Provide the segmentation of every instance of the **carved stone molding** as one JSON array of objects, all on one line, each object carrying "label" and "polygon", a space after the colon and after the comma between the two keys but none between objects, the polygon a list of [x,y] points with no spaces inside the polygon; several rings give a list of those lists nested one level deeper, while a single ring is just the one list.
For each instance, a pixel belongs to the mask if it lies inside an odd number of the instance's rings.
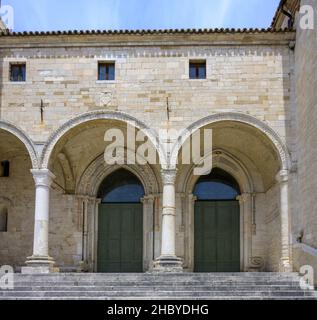
[{"label": "carved stone molding", "polygon": [[251,193],[244,193],[236,197],[236,201],[237,200],[239,201],[240,205],[244,203],[250,199],[251,195]]},{"label": "carved stone molding", "polygon": [[268,139],[272,142],[275,147],[280,159],[282,169],[285,170],[289,169],[291,166],[291,158],[288,150],[286,146],[282,140],[279,136],[270,126],[258,119],[252,116],[242,113],[228,112],[224,112],[211,115],[197,121],[184,130],[182,134],[179,136],[178,141],[172,151],[170,165],[175,165],[176,164],[181,145],[181,141],[186,141],[194,132],[207,125],[219,122],[226,121],[231,121],[240,122],[251,126],[259,130],[266,135]]},{"label": "carved stone molding", "polygon": [[289,178],[289,174],[288,170],[282,170],[276,175],[276,179],[278,183],[284,183],[288,182]]},{"label": "carved stone molding", "polygon": [[250,268],[251,270],[254,269],[258,271],[259,271],[263,270],[264,266],[264,261],[263,257],[258,257],[254,256],[256,257],[251,257],[250,260]]},{"label": "carved stone molding", "polygon": [[100,106],[102,107],[106,107],[110,105],[113,99],[113,93],[111,92],[102,92],[100,95]]},{"label": "carved stone molding", "polygon": [[81,195],[87,195],[93,197],[97,196],[99,186],[106,177],[113,172],[121,168],[125,169],[131,172],[139,178],[143,185],[145,190],[146,195],[154,194],[158,193],[160,189],[160,185],[155,174],[150,166],[150,165],[117,165],[107,165],[104,160],[104,155],[101,155],[93,161],[85,171],[81,177],[77,185],[76,190],[76,194]]},{"label": "carved stone molding", "polygon": [[164,185],[169,184],[170,184],[174,185],[176,180],[177,172],[177,170],[175,169],[167,170],[169,169],[163,169],[162,171],[161,169],[162,180]]},{"label": "carved stone molding", "polygon": [[39,162],[37,153],[34,145],[32,141],[28,136],[27,134],[23,132],[23,130],[12,124],[6,121],[1,120],[0,123],[0,129],[1,129],[8,132],[12,134],[23,143],[27,150],[29,154],[31,161],[33,169],[38,169],[39,167]]},{"label": "carved stone molding", "polygon": [[33,176],[35,183],[36,186],[42,186],[50,188],[50,187],[52,183],[55,178],[54,174],[52,173],[47,169],[36,170],[32,169],[31,172]]},{"label": "carved stone molding", "polygon": [[143,131],[152,143],[156,149],[159,155],[160,163],[166,163],[166,156],[164,150],[164,148],[160,145],[157,132],[149,127],[139,120],[129,115],[122,112],[109,111],[99,110],[94,111],[90,112],[75,117],[68,121],[53,133],[46,143],[43,149],[41,159],[41,168],[47,168],[51,156],[54,148],[60,139],[69,131],[77,126],[91,121],[100,120],[115,120],[123,122],[135,127],[138,129]]},{"label": "carved stone molding", "polygon": [[61,165],[63,171],[65,182],[65,188],[68,193],[73,193],[74,191],[75,185],[75,181],[73,172],[71,164],[69,160],[69,159],[65,153],[59,153],[58,155],[58,159]]},{"label": "carved stone molding", "polygon": [[[215,149],[213,159],[213,166],[222,169],[232,175],[236,180],[239,184],[242,193],[251,193],[254,189],[254,182],[251,175],[249,171],[244,164],[235,157],[228,152],[224,150],[219,149]],[[196,165],[192,165],[188,171],[185,178],[182,182],[182,190],[187,193],[191,193],[200,177],[193,174],[193,170]],[[217,152],[221,152],[221,156],[218,155]],[[214,161],[214,157],[218,159],[218,161]],[[222,159],[219,161],[219,156]],[[178,178],[178,185],[180,182]],[[232,169],[235,168],[235,170]]]}]

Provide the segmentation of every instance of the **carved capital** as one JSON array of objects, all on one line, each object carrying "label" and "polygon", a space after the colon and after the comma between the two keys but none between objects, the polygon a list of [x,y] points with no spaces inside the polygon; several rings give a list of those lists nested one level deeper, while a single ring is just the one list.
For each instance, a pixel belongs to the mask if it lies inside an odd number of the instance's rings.
[{"label": "carved capital", "polygon": [[151,206],[154,202],[155,198],[153,195],[148,195],[150,196],[145,196],[142,198],[141,199],[141,203],[145,204],[148,205],[146,204],[151,204]]},{"label": "carved capital", "polygon": [[242,204],[245,202],[249,199],[250,199],[251,195],[250,193],[244,193],[236,197],[236,201],[237,199],[241,205]]},{"label": "carved capital", "polygon": [[164,185],[171,184],[169,185],[174,185],[176,180],[177,170],[177,169],[165,169],[161,171],[162,179]]},{"label": "carved capital", "polygon": [[193,203],[194,203],[198,200],[197,196],[193,195],[195,194],[189,193],[191,194],[188,194],[189,201]]},{"label": "carved capital", "polygon": [[50,170],[46,169],[43,169],[39,170],[31,170],[32,175],[35,182],[36,187],[41,186],[47,187],[49,188],[55,178],[55,176]]}]

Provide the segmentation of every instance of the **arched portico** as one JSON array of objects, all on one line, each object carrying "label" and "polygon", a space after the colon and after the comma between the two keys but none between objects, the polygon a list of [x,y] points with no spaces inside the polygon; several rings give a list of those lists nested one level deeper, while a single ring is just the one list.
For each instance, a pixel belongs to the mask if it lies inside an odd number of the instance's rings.
[{"label": "arched portico", "polygon": [[4,120],[0,120],[0,200],[1,222],[0,243],[2,244],[0,250],[0,260],[7,265],[10,260],[13,265],[18,265],[23,263],[24,255],[32,250],[31,245],[32,237],[29,233],[25,235],[22,242],[20,236],[21,232],[16,232],[17,226],[22,224],[22,220],[25,225],[32,225],[34,211],[31,204],[27,203],[25,199],[30,199],[32,204],[33,197],[32,178],[30,170],[38,168],[39,164],[38,157],[34,144],[30,137],[21,129],[14,125]]},{"label": "arched portico", "polygon": [[292,164],[290,155],[286,146],[282,140],[276,132],[269,126],[255,117],[241,113],[226,112],[224,113],[219,113],[208,116],[197,121],[184,130],[181,134],[178,139],[178,143],[176,143],[171,153],[170,164],[171,167],[175,167],[177,163],[177,159],[181,148],[186,140],[195,132],[200,129],[208,125],[216,124],[222,122],[227,121],[241,123],[252,127],[258,130],[265,135],[268,139],[274,146],[276,152],[279,158],[281,170],[290,170]]},{"label": "arched portico", "polygon": [[159,163],[167,163],[167,157],[158,139],[158,134],[152,129],[147,126],[139,120],[131,116],[121,112],[93,111],[76,117],[70,120],[64,124],[54,132],[48,140],[43,149],[41,160],[41,168],[47,168],[53,151],[60,139],[69,132],[73,129],[82,125],[89,125],[89,123],[100,120],[105,120],[121,122],[132,126],[144,132],[144,133],[149,139],[153,145],[158,154],[159,158]]},{"label": "arched portico", "polygon": [[28,136],[23,130],[12,124],[6,121],[0,120],[0,130],[4,130],[4,131],[9,133],[16,137],[24,146],[28,152],[29,155],[31,160],[33,170],[39,168],[39,164],[37,152],[36,153],[35,147],[32,141]]},{"label": "arched portico", "polygon": [[[46,192],[44,197],[39,195],[39,203],[45,204],[45,218],[48,223],[49,192],[50,186],[54,178],[56,188],[67,195],[78,209],[79,222],[74,231],[76,235],[80,227],[82,235],[73,240],[82,243],[82,250],[78,251],[81,245],[77,245],[77,263],[81,263],[81,269],[91,271],[96,270],[96,256],[98,226],[97,215],[99,200],[97,199],[98,189],[104,179],[119,168],[123,168],[136,175],[144,185],[146,194],[142,200],[144,209],[144,264],[144,270],[148,270],[153,259],[154,251],[154,238],[159,236],[153,234],[153,216],[158,208],[156,200],[159,190],[160,180],[156,173],[158,164],[150,166],[144,158],[141,165],[137,163],[142,157],[137,146],[142,145],[142,141],[136,143],[136,149],[129,149],[128,139],[124,139],[123,152],[116,150],[124,159],[117,160],[120,165],[107,163],[105,159],[105,152],[106,146],[105,135],[110,129],[120,131],[126,138],[130,134],[129,128],[133,128],[132,135],[137,134],[141,131],[148,139],[157,157],[164,157],[164,153],[158,148],[159,144],[156,135],[137,119],[119,112],[94,111],[77,117],[64,124],[53,134],[44,147],[42,155],[41,170],[33,173],[38,179],[38,189],[44,183]],[[30,257],[28,265],[45,265],[45,258],[39,257]],[[43,232],[45,236],[35,232],[34,244],[40,236],[48,248],[48,227]],[[135,163],[127,164],[127,156],[132,155],[138,157]],[[47,256],[46,265],[52,266],[52,259],[43,251]],[[54,211],[54,202],[50,206]],[[61,199],[61,194],[55,196]]]},{"label": "arched portico", "polygon": [[[273,262],[278,265],[277,270],[291,270],[288,198],[288,171],[291,167],[291,160],[286,147],[279,136],[268,126],[257,119],[247,115],[232,113],[223,113],[204,118],[190,126],[179,139],[179,144],[172,152],[170,166],[177,168],[176,191],[177,202],[176,207],[180,206],[185,197],[185,206],[176,211],[182,215],[180,218],[185,240],[184,252],[180,251],[179,255],[184,257],[184,266],[186,270],[193,271],[194,245],[193,241],[194,219],[194,208],[195,198],[191,192],[199,178],[193,174],[194,165],[183,165],[181,157],[182,147],[195,131],[202,129],[213,129],[213,161],[212,166],[220,168],[231,174],[236,179],[240,186],[241,194],[238,198],[240,203],[241,229],[241,270],[264,270],[267,265],[272,265],[270,254],[270,248],[261,250],[269,245],[264,243],[265,236],[276,240],[274,246],[281,246],[279,262]],[[274,225],[281,224],[281,229],[270,236],[271,228],[268,223],[273,223],[271,210],[275,210],[275,206],[279,208],[279,221],[274,220]],[[264,204],[270,203],[271,209]],[[265,252],[269,252],[267,256]]]}]

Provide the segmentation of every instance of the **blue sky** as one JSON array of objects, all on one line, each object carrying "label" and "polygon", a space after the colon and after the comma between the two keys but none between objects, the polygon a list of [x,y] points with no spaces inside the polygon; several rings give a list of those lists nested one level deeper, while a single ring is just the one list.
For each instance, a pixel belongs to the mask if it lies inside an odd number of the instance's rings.
[{"label": "blue sky", "polygon": [[14,31],[20,31],[86,29],[148,29],[171,28],[204,28],[227,27],[234,28],[269,27],[280,0],[2,0],[2,5],[11,5],[14,9]]}]

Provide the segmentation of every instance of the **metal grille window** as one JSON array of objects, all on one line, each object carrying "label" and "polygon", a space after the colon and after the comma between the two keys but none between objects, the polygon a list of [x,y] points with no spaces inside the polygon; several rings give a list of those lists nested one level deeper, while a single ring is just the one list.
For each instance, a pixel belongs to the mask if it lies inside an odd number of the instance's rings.
[{"label": "metal grille window", "polygon": [[108,81],[115,80],[115,63],[113,62],[100,62],[98,65],[98,80],[103,81]]},{"label": "metal grille window", "polygon": [[26,64],[24,63],[14,63],[10,64],[10,81],[13,82],[25,82],[26,80]]}]

